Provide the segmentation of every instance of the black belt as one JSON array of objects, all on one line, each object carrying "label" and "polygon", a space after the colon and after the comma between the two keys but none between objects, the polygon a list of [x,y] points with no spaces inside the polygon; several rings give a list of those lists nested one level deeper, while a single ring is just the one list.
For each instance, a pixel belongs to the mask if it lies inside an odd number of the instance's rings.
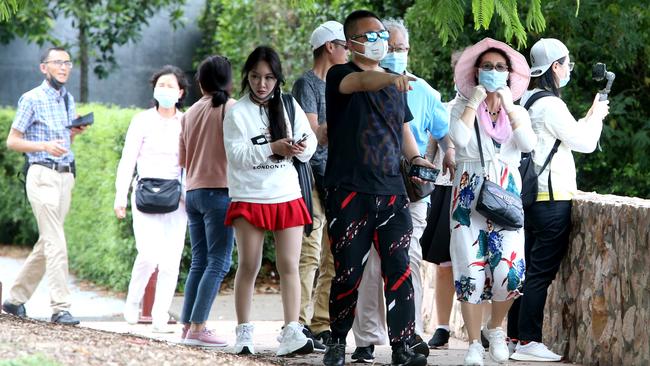
[{"label": "black belt", "polygon": [[74,165],[72,164],[62,164],[54,162],[33,162],[30,164],[43,166],[56,171],[60,173],[74,173]]}]

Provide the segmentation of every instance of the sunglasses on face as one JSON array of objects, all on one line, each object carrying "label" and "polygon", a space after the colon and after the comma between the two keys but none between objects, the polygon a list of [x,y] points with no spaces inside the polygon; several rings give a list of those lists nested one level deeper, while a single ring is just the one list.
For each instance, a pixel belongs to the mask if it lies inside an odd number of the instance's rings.
[{"label": "sunglasses on face", "polygon": [[367,32],[363,34],[357,35],[352,36],[351,39],[357,39],[362,37],[366,37],[367,41],[370,42],[375,42],[380,38],[387,41],[389,39],[390,35],[389,31],[385,30],[380,30],[382,31],[373,31]]},{"label": "sunglasses on face", "polygon": [[491,64],[493,63],[486,62],[488,63],[480,64],[479,68],[484,71],[491,71],[494,69],[498,72],[505,72],[509,71],[509,68],[507,64],[503,63],[498,63],[495,65]]}]

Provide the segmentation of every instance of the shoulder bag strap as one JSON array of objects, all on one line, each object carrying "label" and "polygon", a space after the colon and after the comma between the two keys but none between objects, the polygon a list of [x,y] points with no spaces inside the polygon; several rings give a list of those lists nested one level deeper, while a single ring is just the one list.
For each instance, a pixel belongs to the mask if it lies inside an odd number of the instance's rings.
[{"label": "shoulder bag strap", "polygon": [[284,107],[287,112],[290,121],[292,132],[292,134],[296,134],[294,132],[294,126],[295,112],[293,102],[293,97],[289,94],[282,94],[282,98]]},{"label": "shoulder bag strap", "polygon": [[487,173],[485,169],[484,157],[483,155],[482,146],[479,128],[478,123],[475,118],[474,125],[474,126],[477,137],[479,151],[481,164],[483,171],[484,177],[487,177]]},{"label": "shoulder bag strap", "polygon": [[66,111],[66,115],[68,120],[67,123],[70,123],[71,121],[69,114],[69,108],[68,110],[69,104],[69,96],[67,90],[66,93],[64,96],[64,102]]}]

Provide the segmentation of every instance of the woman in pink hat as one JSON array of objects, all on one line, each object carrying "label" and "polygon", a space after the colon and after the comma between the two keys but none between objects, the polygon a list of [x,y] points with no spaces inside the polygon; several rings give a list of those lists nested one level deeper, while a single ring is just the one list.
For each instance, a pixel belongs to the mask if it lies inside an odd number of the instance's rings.
[{"label": "woman in pink hat", "polygon": [[[506,44],[488,37],[463,51],[456,66],[454,74],[459,93],[451,110],[450,135],[456,148],[457,173],[453,183],[450,226],[451,230],[450,251],[457,297],[461,304],[464,321],[468,332],[470,345],[464,361],[466,365],[483,365],[483,347],[480,342],[482,315],[480,304],[491,299],[491,316],[485,334],[490,342],[489,354],[495,362],[506,362],[510,356],[504,332],[500,326],[514,299],[520,295],[525,272],[524,251],[524,229],[507,230],[495,224],[475,210],[478,195],[483,177],[516,194],[521,192],[521,180],[518,169],[521,152],[530,152],[536,144],[536,137],[531,127],[530,119],[524,108],[514,105],[513,101],[519,99],[527,88],[530,70],[524,57]],[[481,148],[485,163],[482,168],[479,148]],[[480,134],[480,145],[476,134]]]}]

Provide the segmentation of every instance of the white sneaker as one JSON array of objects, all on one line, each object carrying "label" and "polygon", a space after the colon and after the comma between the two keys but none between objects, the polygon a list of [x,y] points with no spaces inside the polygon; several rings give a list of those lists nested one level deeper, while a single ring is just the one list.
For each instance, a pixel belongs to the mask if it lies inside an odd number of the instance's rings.
[{"label": "white sneaker", "polygon": [[243,323],[236,326],[236,342],[234,348],[234,352],[237,354],[255,354],[254,345],[253,346],[252,334],[255,327],[250,323]]},{"label": "white sneaker", "polygon": [[152,333],[158,333],[162,334],[167,333],[174,333],[175,329],[167,324],[166,323],[162,324],[157,324],[153,323],[151,329]]},{"label": "white sneaker", "polygon": [[482,345],[478,340],[474,340],[470,345],[467,353],[464,360],[464,365],[469,366],[483,366],[483,361],[484,349]]},{"label": "white sneaker", "polygon": [[515,351],[510,358],[515,360],[526,361],[537,361],[556,362],[560,361],[562,357],[548,349],[543,343],[532,341],[523,346],[520,341],[515,350]]},{"label": "white sneaker", "polygon": [[506,339],[506,340],[509,353],[510,357],[515,351],[516,347],[518,343],[514,341],[513,341],[509,338]]},{"label": "white sneaker", "polygon": [[126,302],[123,310],[123,314],[125,321],[129,324],[137,324],[139,319],[139,304],[135,304]]},{"label": "white sneaker", "polygon": [[307,337],[303,332],[303,326],[299,323],[294,321],[286,325],[282,330],[280,337],[280,345],[276,353],[277,356],[282,356],[290,354],[307,354],[313,352],[313,341]]},{"label": "white sneaker", "polygon": [[486,335],[489,341],[489,352],[490,356],[495,362],[500,363],[506,362],[508,360],[510,355],[506,341],[506,337],[502,327],[498,327],[493,329],[486,329]]}]

